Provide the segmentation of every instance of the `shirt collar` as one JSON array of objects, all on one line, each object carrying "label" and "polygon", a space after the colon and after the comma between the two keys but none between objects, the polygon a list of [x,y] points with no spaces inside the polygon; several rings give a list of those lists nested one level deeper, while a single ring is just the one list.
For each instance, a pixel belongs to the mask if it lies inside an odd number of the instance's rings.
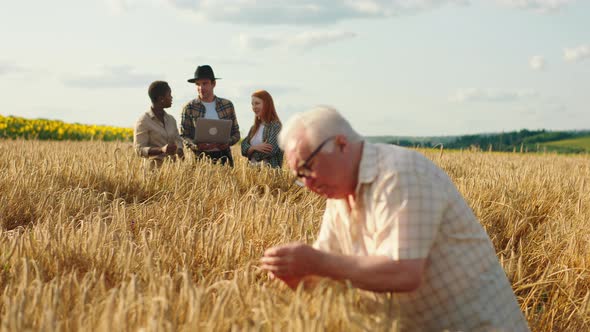
[{"label": "shirt collar", "polygon": [[152,107],[149,107],[147,114],[148,114],[151,119],[154,119],[155,117],[155,115],[153,111]]},{"label": "shirt collar", "polygon": [[[196,96],[198,97],[193,100],[197,103],[204,104],[205,102],[200,99],[200,97]],[[215,103],[217,106],[218,98],[215,94],[214,96],[214,100],[211,102],[215,102]]]},{"label": "shirt collar", "polygon": [[362,184],[367,184],[372,182],[375,178],[377,174],[378,170],[378,155],[377,146],[374,145],[365,141],[363,143],[363,147],[359,169],[357,185],[355,191],[357,194]]},{"label": "shirt collar", "polygon": [[[153,111],[152,107],[149,107],[147,114],[148,114],[151,119],[155,119],[156,117],[155,113]],[[165,110],[163,110],[164,118],[168,115],[167,114]]]}]

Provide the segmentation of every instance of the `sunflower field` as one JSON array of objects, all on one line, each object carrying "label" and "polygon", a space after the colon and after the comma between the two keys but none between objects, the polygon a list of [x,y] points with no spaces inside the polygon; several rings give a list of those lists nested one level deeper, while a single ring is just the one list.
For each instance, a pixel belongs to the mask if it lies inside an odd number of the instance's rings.
[{"label": "sunflower field", "polygon": [[72,124],[57,120],[37,119],[28,119],[12,116],[4,116],[0,115],[0,139],[5,138],[9,138],[13,139],[17,138],[47,140],[66,140],[79,141],[83,140],[118,141],[131,141],[133,137],[133,129],[107,126],[93,125],[87,125],[75,123]]}]

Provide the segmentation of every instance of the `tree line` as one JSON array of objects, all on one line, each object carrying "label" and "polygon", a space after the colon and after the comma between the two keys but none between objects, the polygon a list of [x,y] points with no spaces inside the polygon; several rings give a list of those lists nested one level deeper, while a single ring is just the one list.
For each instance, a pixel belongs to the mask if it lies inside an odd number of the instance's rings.
[{"label": "tree line", "polygon": [[480,134],[451,137],[422,137],[418,138],[406,137],[390,137],[388,138],[382,137],[376,140],[386,143],[409,147],[419,147],[430,148],[442,146],[446,149],[472,149],[493,151],[518,152],[543,152],[547,151],[569,153],[576,153],[587,152],[588,148],[560,146],[561,147],[543,145],[544,143],[586,136],[590,135],[590,130],[567,131],[529,130],[523,129],[519,131],[506,132],[489,134]]}]

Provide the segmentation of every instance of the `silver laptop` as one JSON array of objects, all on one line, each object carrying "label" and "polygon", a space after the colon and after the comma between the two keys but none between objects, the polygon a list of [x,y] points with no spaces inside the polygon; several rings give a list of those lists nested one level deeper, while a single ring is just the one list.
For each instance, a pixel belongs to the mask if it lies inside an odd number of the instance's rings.
[{"label": "silver laptop", "polygon": [[195,143],[222,143],[226,144],[230,142],[230,137],[232,124],[232,120],[214,119],[198,118],[196,121]]}]

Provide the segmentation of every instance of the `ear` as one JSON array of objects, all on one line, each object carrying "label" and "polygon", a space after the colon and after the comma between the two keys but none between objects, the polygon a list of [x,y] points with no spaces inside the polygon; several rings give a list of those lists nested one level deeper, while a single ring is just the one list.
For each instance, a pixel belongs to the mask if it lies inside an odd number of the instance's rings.
[{"label": "ear", "polygon": [[337,135],[335,139],[335,143],[338,148],[341,150],[339,151],[344,151],[344,148],[347,147],[348,143],[346,136],[342,135]]}]

